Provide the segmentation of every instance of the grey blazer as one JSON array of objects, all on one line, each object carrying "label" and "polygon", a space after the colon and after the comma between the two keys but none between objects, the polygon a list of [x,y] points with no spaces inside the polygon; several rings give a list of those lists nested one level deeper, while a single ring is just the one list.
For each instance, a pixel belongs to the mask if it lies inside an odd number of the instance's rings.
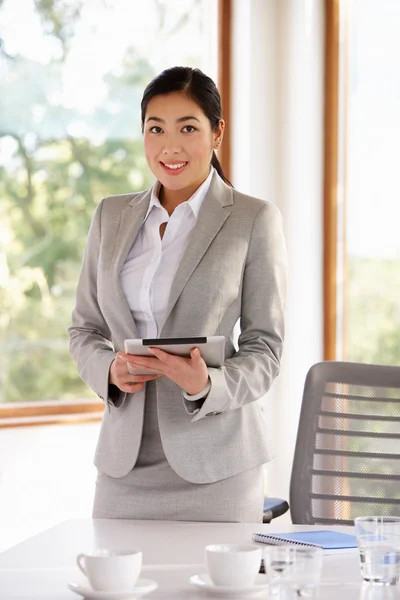
[{"label": "grey blazer", "polygon": [[[180,387],[163,376],[155,382],[159,426],[164,452],[171,467],[181,478],[194,483],[211,483],[240,473],[269,461],[271,457],[263,426],[258,400],[267,392],[278,373],[283,343],[287,261],[280,213],[273,204],[245,195],[231,188],[215,173],[199,214],[190,242],[174,278],[169,296],[166,320],[159,337],[225,335],[226,339],[226,360],[222,368],[208,368],[212,386],[206,401],[188,402],[183,400]],[[82,378],[106,403],[94,464],[99,470],[117,478],[125,475],[135,466],[141,441],[146,390],[128,395],[108,383],[109,367],[117,352],[124,349],[124,339],[140,337],[120,283],[121,268],[142,223],[149,205],[151,190],[143,192],[106,197],[100,202],[92,220],[77,289],[76,303],[70,328],[70,351]],[[240,318],[239,349],[234,348],[233,329]]]}]

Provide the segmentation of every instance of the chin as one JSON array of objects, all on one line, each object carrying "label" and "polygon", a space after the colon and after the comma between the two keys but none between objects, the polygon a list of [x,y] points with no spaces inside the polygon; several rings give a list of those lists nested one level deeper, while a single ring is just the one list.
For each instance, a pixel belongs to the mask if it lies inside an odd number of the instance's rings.
[{"label": "chin", "polygon": [[163,172],[157,172],[155,175],[160,183],[166,188],[172,190],[179,190],[185,188],[193,183],[192,178],[188,177],[186,173],[184,177],[182,176],[178,176],[174,177],[174,176],[169,177]]},{"label": "chin", "polygon": [[190,181],[179,181],[175,180],[171,182],[165,178],[161,179],[161,177],[159,180],[163,187],[164,187],[169,190],[180,190],[185,188],[189,186],[190,185]]}]

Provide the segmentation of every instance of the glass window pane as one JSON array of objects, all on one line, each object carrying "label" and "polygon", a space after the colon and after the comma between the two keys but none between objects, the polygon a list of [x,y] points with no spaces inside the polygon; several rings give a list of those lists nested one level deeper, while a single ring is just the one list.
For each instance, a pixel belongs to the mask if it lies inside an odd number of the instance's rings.
[{"label": "glass window pane", "polygon": [[215,80],[217,73],[217,0],[61,0],[53,3],[42,0],[4,0],[0,5],[0,370],[0,402],[10,402],[87,397],[94,395],[80,379],[75,365],[69,357],[67,333],[86,236],[95,205],[106,195],[136,191],[150,186],[154,181],[143,156],[140,126],[140,99],[145,86],[153,76],[165,68],[180,64],[200,67]]},{"label": "glass window pane", "polygon": [[343,4],[341,75],[341,86],[344,91],[342,131],[343,196],[345,209],[344,218],[345,225],[343,286],[340,290],[343,300],[343,319],[340,324],[343,334],[343,358],[352,361],[391,364],[400,364],[400,209],[398,176],[399,170],[398,146],[400,138],[400,3],[396,0],[354,0],[350,3],[345,0]]}]

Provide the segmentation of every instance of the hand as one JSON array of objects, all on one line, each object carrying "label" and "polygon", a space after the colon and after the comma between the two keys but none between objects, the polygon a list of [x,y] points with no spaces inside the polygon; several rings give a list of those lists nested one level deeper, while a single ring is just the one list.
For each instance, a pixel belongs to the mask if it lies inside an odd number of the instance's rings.
[{"label": "hand", "polygon": [[154,357],[135,356],[135,355],[119,353],[123,359],[130,363],[135,368],[144,368],[158,373],[158,376],[165,376],[173,381],[190,395],[196,394],[206,387],[208,379],[208,370],[205,362],[202,357],[198,348],[193,348],[190,353],[190,358],[186,358],[170,354],[157,348],[148,348]]},{"label": "hand", "polygon": [[121,391],[129,393],[135,393],[143,389],[145,382],[157,379],[161,375],[133,375],[129,373],[127,366],[127,360],[124,356],[131,356],[119,352],[111,364],[109,374],[109,383],[110,383],[118,387]]}]

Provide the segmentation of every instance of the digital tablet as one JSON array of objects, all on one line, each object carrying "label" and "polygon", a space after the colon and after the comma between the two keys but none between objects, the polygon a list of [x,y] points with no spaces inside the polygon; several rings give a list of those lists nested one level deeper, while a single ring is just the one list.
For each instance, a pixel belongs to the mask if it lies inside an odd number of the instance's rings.
[{"label": "digital tablet", "polygon": [[[153,356],[148,350],[149,346],[159,348],[169,353],[189,358],[190,356],[190,350],[197,347],[207,365],[211,367],[219,367],[223,365],[225,357],[225,336],[209,336],[205,337],[169,338],[147,339],[126,339],[124,342],[125,353],[140,356]],[[128,371],[132,374],[150,374],[153,372],[142,369],[132,369],[128,364]]]}]

